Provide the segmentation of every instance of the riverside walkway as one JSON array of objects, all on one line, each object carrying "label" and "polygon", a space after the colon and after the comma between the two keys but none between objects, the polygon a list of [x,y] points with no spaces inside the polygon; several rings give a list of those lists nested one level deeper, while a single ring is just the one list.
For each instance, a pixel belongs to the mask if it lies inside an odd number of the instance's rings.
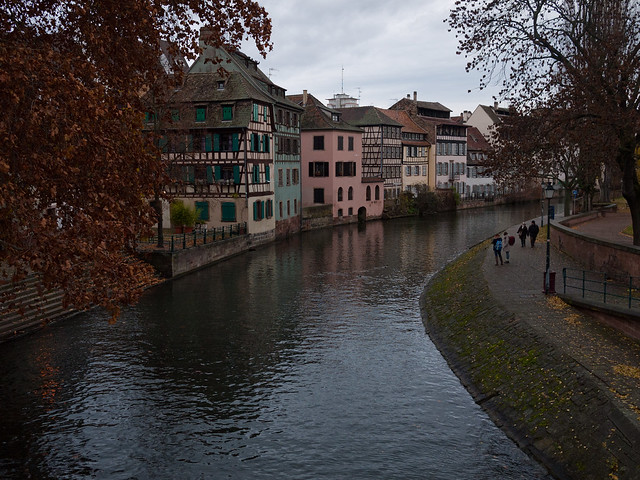
[{"label": "riverside walkway", "polygon": [[[510,263],[496,266],[491,244],[487,240],[448,266],[430,281],[421,300],[423,318],[427,331],[454,371],[474,398],[521,448],[546,466],[556,479],[640,479],[640,342],[603,323],[590,313],[570,306],[557,296],[544,294],[544,272],[546,264],[546,228],[542,228],[534,247],[521,247],[519,238],[510,249]],[[632,222],[629,214],[608,214],[582,224],[577,231],[604,240],[632,245],[632,240],[618,233]],[[579,262],[550,247],[550,271],[557,271],[556,290],[562,292],[562,268],[583,269]],[[505,229],[509,235],[516,235],[518,224]]]}]

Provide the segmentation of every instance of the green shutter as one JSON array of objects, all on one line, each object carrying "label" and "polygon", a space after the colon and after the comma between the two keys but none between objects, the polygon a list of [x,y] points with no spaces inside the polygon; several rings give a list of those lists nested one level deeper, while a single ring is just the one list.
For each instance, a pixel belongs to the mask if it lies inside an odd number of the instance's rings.
[{"label": "green shutter", "polygon": [[188,166],[188,179],[189,183],[195,183],[195,167],[193,166]]},{"label": "green shutter", "polygon": [[222,168],[220,165],[216,165],[215,167],[214,165],[214,173],[215,179],[216,181],[220,181],[222,178]]},{"label": "green shutter", "polygon": [[269,136],[270,135],[266,134],[264,136],[264,152],[270,153],[270,141]]},{"label": "green shutter", "polygon": [[214,134],[213,137],[213,151],[215,152],[219,152],[220,150],[220,134]]},{"label": "green shutter", "polygon": [[259,119],[259,108],[258,104],[254,104],[253,107],[253,121],[258,121]]},{"label": "green shutter", "polygon": [[212,150],[212,138],[211,134],[206,134],[205,139],[205,151],[207,152],[211,152]]},{"label": "green shutter", "polygon": [[241,183],[240,178],[240,168],[238,165],[234,165],[233,168],[234,185],[235,184],[239,184]]},{"label": "green shutter", "polygon": [[189,135],[191,134],[187,135],[187,152],[193,152],[193,135]]},{"label": "green shutter", "polygon": [[167,138],[163,136],[164,137],[160,137],[158,141],[158,147],[162,152],[166,152],[167,150],[168,139]]},{"label": "green shutter", "polygon": [[234,152],[240,151],[239,150],[239,137],[237,133],[233,133],[235,134],[232,134],[232,148]]},{"label": "green shutter", "polygon": [[257,221],[258,219],[258,203],[257,201],[253,203],[253,217],[254,221]]},{"label": "green shutter", "polygon": [[171,111],[171,118],[172,122],[178,122],[180,119],[179,110],[175,109]]},{"label": "green shutter", "polygon": [[210,166],[206,166],[206,172],[207,184],[211,184],[214,182],[213,179],[213,168]]},{"label": "green shutter", "polygon": [[266,106],[264,106],[263,109],[263,116],[264,122],[267,122],[268,119],[267,116],[268,107]]},{"label": "green shutter", "polygon": [[263,201],[261,202],[260,203],[260,218],[265,218],[265,202]]},{"label": "green shutter", "polygon": [[253,183],[259,183],[260,179],[260,174],[259,167],[258,165],[254,165],[253,170]]},{"label": "green shutter", "polygon": [[235,210],[236,208],[235,203],[231,202],[224,202],[221,204],[222,210],[222,222],[236,222],[236,217]]},{"label": "green shutter", "polygon": [[266,182],[270,182],[270,167],[268,164],[265,168],[265,180]]},{"label": "green shutter", "polygon": [[232,112],[232,106],[223,106],[222,109],[223,118],[221,119],[224,121],[228,121],[232,120],[233,117]]},{"label": "green shutter", "polygon": [[204,122],[206,119],[206,107],[196,107],[196,122]]},{"label": "green shutter", "polygon": [[195,204],[196,211],[197,215],[197,219],[205,221],[209,220],[209,203],[206,201],[196,201]]}]

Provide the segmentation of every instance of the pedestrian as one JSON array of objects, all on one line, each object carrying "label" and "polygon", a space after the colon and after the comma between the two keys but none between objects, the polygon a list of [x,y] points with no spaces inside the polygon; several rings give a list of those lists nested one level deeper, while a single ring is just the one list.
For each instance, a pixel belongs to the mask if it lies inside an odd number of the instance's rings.
[{"label": "pedestrian", "polygon": [[539,227],[536,225],[534,220],[532,220],[530,225],[528,228],[528,234],[530,238],[530,243],[532,248],[534,248],[536,238],[539,231]]},{"label": "pedestrian", "polygon": [[500,261],[500,265],[504,264],[503,263],[502,254],[501,255],[502,247],[502,240],[499,234],[497,232],[492,240],[493,249],[495,258],[496,265],[498,265],[498,260]]},{"label": "pedestrian", "polygon": [[521,247],[525,247],[526,245],[526,238],[528,234],[528,230],[525,222],[524,221],[517,231],[517,233],[520,239],[521,243]]},{"label": "pedestrian", "polygon": [[510,244],[509,237],[507,232],[504,232],[502,243],[503,247],[502,248],[505,254],[505,262],[503,263],[509,263],[510,257]]}]

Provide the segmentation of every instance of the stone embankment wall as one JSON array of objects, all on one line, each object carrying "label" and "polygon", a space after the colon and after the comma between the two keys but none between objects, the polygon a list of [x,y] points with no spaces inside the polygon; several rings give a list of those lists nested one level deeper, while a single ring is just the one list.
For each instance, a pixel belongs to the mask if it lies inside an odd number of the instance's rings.
[{"label": "stone embankment wall", "polygon": [[532,327],[505,310],[493,297],[481,270],[488,246],[486,241],[450,264],[431,279],[421,298],[421,310],[426,330],[453,370],[476,401],[492,418],[524,451],[547,467],[554,477],[578,479],[640,478],[636,448],[621,431],[634,431],[623,413],[615,407],[610,397],[574,359],[558,351],[548,339],[535,332]]},{"label": "stone embankment wall", "polygon": [[581,263],[585,265],[585,269],[604,272],[611,277],[617,279],[621,278],[625,279],[629,276],[640,277],[640,247],[609,242],[601,239],[582,234],[572,228],[572,227],[591,220],[598,216],[607,214],[605,210],[601,210],[574,216],[562,222],[552,222],[552,228],[551,243],[560,251],[575,259],[580,259]]}]

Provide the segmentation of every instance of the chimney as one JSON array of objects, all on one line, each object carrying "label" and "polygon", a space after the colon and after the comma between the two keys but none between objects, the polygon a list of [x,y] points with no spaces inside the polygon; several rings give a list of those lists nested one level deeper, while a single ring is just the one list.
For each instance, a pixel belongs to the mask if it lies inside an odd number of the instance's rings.
[{"label": "chimney", "polygon": [[413,94],[413,100],[416,101],[417,101],[417,91],[414,91]]},{"label": "chimney", "polygon": [[306,89],[304,89],[303,92],[303,102],[302,106],[305,107],[306,107],[307,102],[308,98],[308,94]]},{"label": "chimney", "polygon": [[406,97],[408,99],[412,98],[411,97],[410,94],[407,94]]},{"label": "chimney", "polygon": [[500,104],[496,101],[494,101],[494,110],[497,110],[499,105]]},{"label": "chimney", "polygon": [[463,120],[464,123],[466,123],[469,119],[471,115],[471,112],[467,110],[466,110],[462,112],[461,116]]}]

